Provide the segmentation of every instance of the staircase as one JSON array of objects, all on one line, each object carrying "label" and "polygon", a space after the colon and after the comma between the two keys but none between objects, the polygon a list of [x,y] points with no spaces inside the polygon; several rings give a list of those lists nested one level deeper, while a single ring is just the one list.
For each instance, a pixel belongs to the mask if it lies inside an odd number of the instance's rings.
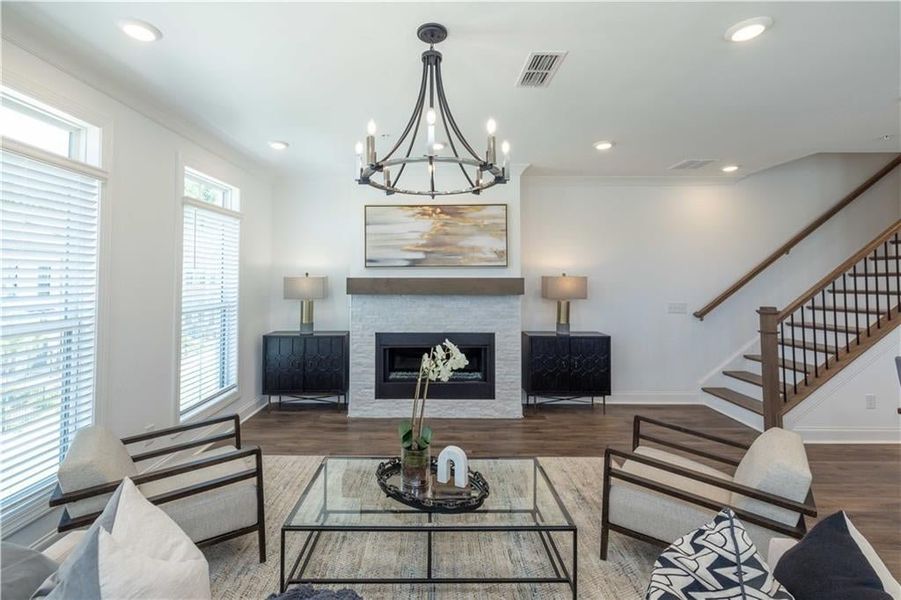
[{"label": "staircase", "polygon": [[722,371],[730,387],[703,387],[703,391],[747,411],[763,417],[764,427],[781,426],[782,417],[901,323],[901,220],[898,220],[858,252],[849,258],[782,310],[763,306],[758,311],[760,323],[760,352],[744,354],[744,368]]}]

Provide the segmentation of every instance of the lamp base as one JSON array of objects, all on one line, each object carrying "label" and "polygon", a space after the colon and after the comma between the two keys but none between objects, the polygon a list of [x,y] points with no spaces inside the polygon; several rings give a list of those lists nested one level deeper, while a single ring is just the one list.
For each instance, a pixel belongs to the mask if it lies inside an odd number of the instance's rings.
[{"label": "lamp base", "polygon": [[570,302],[567,300],[557,300],[556,319],[556,335],[570,335]]},{"label": "lamp base", "polygon": [[312,334],[314,330],[313,319],[313,300],[301,300],[301,311],[300,334]]}]

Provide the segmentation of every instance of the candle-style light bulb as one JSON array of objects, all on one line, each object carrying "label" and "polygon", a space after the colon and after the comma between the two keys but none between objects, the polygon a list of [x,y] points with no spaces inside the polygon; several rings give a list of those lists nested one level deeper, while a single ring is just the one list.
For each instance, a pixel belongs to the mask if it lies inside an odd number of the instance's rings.
[{"label": "candle-style light bulb", "polygon": [[358,141],[357,140],[354,147],[354,151],[356,155],[362,155],[363,151],[363,146],[362,142]]},{"label": "candle-style light bulb", "polygon": [[493,165],[496,161],[496,142],[494,134],[495,134],[497,126],[496,121],[490,117],[486,124],[486,128],[488,133],[486,156],[486,161]]},{"label": "candle-style light bulb", "polygon": [[429,125],[433,125],[436,123],[436,119],[437,119],[435,110],[433,108],[429,108],[426,114],[426,120]]},{"label": "candle-style light bulb", "polygon": [[508,141],[504,140],[501,146],[502,152],[505,156],[509,154],[510,150],[510,145]]},{"label": "candle-style light bulb", "polygon": [[367,125],[367,135],[365,139],[365,147],[366,153],[365,164],[370,165],[376,162],[375,141],[376,125],[374,120],[370,119]]}]

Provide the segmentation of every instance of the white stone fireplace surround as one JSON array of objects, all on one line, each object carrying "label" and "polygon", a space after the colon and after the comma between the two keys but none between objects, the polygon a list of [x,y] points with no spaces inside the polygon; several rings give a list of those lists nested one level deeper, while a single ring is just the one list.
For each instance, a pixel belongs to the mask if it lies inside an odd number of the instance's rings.
[{"label": "white stone fireplace surround", "polygon": [[381,292],[377,294],[352,294],[350,298],[350,362],[349,417],[389,418],[408,417],[412,409],[412,400],[375,399],[375,334],[390,332],[482,332],[495,334],[495,398],[482,400],[466,399],[429,399],[426,406],[426,416],[441,418],[522,418],[521,391],[521,295],[442,295],[388,294]]}]

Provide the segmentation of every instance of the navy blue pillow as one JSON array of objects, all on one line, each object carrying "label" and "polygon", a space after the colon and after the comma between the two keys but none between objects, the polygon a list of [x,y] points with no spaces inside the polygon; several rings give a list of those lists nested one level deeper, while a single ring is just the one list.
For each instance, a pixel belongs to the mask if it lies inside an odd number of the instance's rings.
[{"label": "navy blue pillow", "polygon": [[892,600],[891,596],[885,591],[879,578],[848,530],[845,514],[839,511],[815,525],[800,542],[786,552],[775,567],[774,575],[797,600]]}]

